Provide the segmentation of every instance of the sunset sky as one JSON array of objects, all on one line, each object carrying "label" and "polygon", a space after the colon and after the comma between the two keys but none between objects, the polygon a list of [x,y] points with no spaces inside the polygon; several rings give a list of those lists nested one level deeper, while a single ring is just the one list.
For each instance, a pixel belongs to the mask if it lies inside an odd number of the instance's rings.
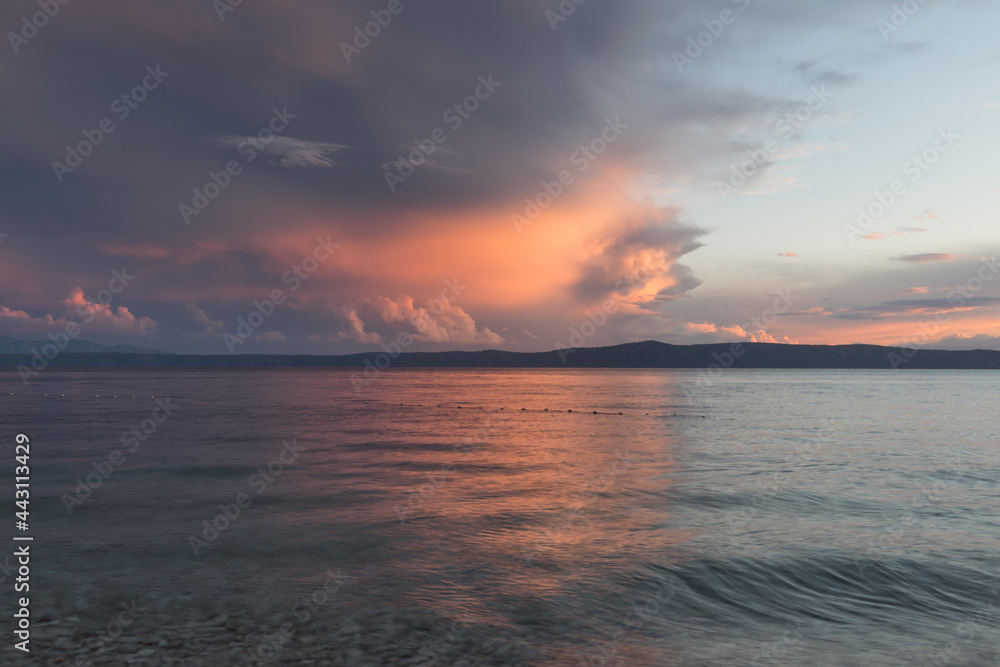
[{"label": "sunset sky", "polygon": [[743,340],[823,344],[907,342],[947,349],[1000,348],[1000,287],[997,156],[1000,140],[1000,9],[995,2],[736,1],[568,0],[309,2],[298,0],[71,1],[47,17],[36,2],[16,0],[0,6],[5,43],[0,61],[0,335],[39,339],[76,321],[83,339],[181,352],[341,354],[376,349],[408,332],[414,350],[493,348],[530,351],[651,339],[678,344]]}]

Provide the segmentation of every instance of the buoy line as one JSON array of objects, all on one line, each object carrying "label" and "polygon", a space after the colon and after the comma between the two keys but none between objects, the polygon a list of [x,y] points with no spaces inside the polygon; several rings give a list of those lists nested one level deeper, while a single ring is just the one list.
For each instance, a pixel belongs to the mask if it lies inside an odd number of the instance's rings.
[{"label": "buoy line", "polygon": [[[494,411],[505,411],[515,413],[547,413],[558,414],[563,413],[617,416],[651,416],[650,412],[627,414],[620,412],[611,412],[595,410],[555,409],[524,408],[508,410],[504,407],[488,408]],[[478,410],[488,409],[483,406],[456,404],[452,405],[446,404],[410,404],[381,401],[363,400],[364,404],[370,404],[394,407],[425,408],[439,408],[445,410],[457,409]],[[679,414],[675,412],[661,415],[667,417],[692,418],[707,418],[706,415]]]},{"label": "buoy line", "polygon": [[[627,415],[622,412],[611,412],[595,410],[553,409],[546,408],[542,409],[523,407],[509,411],[517,413],[562,413],[613,416],[640,416],[638,415]],[[457,404],[453,406],[442,404],[432,404],[428,405],[418,404],[392,403],[381,401],[374,403],[388,406],[418,408],[462,409],[485,410],[485,406],[474,406]],[[138,398],[144,399],[144,396],[128,395],[105,395],[95,394],[93,398],[101,399]],[[704,415],[687,415],[675,413],[666,416],[677,417],[708,418]],[[9,397],[24,396],[32,396],[31,392],[19,394],[10,391]],[[67,398],[82,398],[83,394],[71,395]],[[505,411],[505,407],[498,407],[495,411]],[[364,400],[365,405],[374,402],[369,400]],[[65,398],[67,394],[59,394],[59,398]],[[650,416],[650,412],[645,412],[641,416]],[[42,397],[49,397],[49,393],[43,393]],[[148,399],[156,399],[155,394]]]}]

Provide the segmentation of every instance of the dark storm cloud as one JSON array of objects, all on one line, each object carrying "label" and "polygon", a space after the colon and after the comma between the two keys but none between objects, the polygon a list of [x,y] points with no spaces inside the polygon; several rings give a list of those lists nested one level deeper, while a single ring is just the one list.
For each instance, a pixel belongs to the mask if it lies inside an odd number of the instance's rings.
[{"label": "dark storm cloud", "polygon": [[[600,158],[602,169],[670,175],[735,151],[724,130],[733,124],[798,103],[694,83],[677,75],[670,56],[712,13],[701,3],[636,0],[584,3],[554,29],[544,13],[560,3],[524,0],[421,3],[402,0],[402,10],[347,59],[344,49],[386,4],[365,2],[324,3],[287,0],[244,2],[220,18],[209,1],[131,2],[94,1],[68,3],[32,41],[0,61],[2,136],[0,140],[0,217],[9,267],[0,286],[0,306],[56,313],[72,287],[94,290],[124,261],[137,276],[126,297],[158,319],[171,318],[199,331],[184,305],[195,302],[212,322],[236,312],[239,304],[201,303],[199,288],[226,286],[233,300],[254,288],[273,284],[284,265],[274,257],[286,234],[308,236],[314,227],[376,243],[390,243],[413,223],[406,216],[417,210],[440,215],[487,209],[514,210],[565,165],[571,154],[598,136],[608,119],[620,116],[630,127]],[[679,254],[691,251],[697,231],[672,219],[653,222],[645,238],[617,237],[603,256],[582,267],[577,294],[585,298],[602,292],[631,251],[666,244]],[[836,20],[863,2],[807,10],[786,2],[747,10],[747,28],[762,34]],[[386,166],[401,165],[440,128],[447,139],[392,193],[385,180]],[[699,284],[673,257],[665,299]],[[362,278],[345,272],[330,289],[334,299],[351,288],[363,299],[375,296]],[[0,19],[9,28],[38,7],[28,0],[5,4]],[[213,186],[221,189],[196,216],[183,217],[179,206],[195,207]],[[270,136],[276,136],[252,163],[239,150]],[[730,47],[720,42],[714,64],[723,64]],[[83,142],[92,144],[78,161],[71,155]],[[164,72],[153,87],[148,68]],[[235,160],[240,173],[222,173]],[[73,171],[56,174],[53,161]]]},{"label": "dark storm cloud", "polygon": [[[607,116],[623,115],[637,128],[613,150],[623,159],[651,152],[673,138],[683,152],[683,124],[731,121],[764,102],[745,95],[726,96],[687,87],[677,77],[641,71],[642,57],[665,57],[650,41],[651,5],[639,1],[582,6],[556,31],[551,30],[540,4],[526,1],[501,3],[475,2],[411,3],[347,63],[340,44],[354,40],[356,28],[371,20],[372,3],[244,3],[220,21],[209,3],[128,4],[101,1],[70,7],[4,69],[3,81],[13,94],[2,104],[6,119],[22,131],[5,134],[4,147],[16,176],[6,181],[3,194],[18,209],[68,230],[89,213],[88,230],[119,230],[136,212],[119,194],[125,186],[144,202],[144,226],[162,231],[175,226],[177,203],[229,157],[205,139],[215,136],[255,136],[265,127],[275,106],[296,116],[279,140],[353,147],[351,155],[338,154],[343,169],[295,178],[295,196],[320,206],[348,202],[385,210],[419,203],[442,206],[508,199],[529,191],[579,145],[592,139]],[[390,198],[381,169],[441,127],[448,137],[433,160],[450,170],[421,169]],[[106,117],[117,127],[60,185],[53,176],[51,162],[66,160],[66,146],[78,143]],[[123,119],[110,110],[114,101],[135,88],[148,66],[159,66],[170,75]],[[466,118],[445,114],[475,93],[480,77],[492,76],[501,85]],[[257,164],[252,175],[233,184],[232,188],[258,190],[263,179],[283,185],[282,178]],[[657,6],[656,25],[660,32],[682,31],[669,4]]]}]

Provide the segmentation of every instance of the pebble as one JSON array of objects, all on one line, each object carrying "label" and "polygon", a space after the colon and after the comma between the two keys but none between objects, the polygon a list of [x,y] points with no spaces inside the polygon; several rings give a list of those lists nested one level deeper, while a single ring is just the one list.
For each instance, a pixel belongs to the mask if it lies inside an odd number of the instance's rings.
[{"label": "pebble", "polygon": [[305,622],[284,611],[274,614],[262,608],[259,614],[235,607],[228,613],[193,613],[186,617],[205,619],[200,621],[183,620],[162,610],[126,628],[123,634],[113,640],[106,635],[106,616],[82,619],[79,615],[37,625],[38,638],[46,643],[45,658],[32,655],[22,662],[26,665],[71,665],[78,664],[156,667],[177,666],[192,667],[243,664],[248,654],[278,635],[282,624],[292,623],[293,635],[277,647],[267,665],[293,665],[373,667],[452,665],[463,667],[492,664],[531,664],[514,645],[508,653],[500,652],[479,629],[459,627],[433,615],[415,610],[394,610],[388,613],[359,614],[348,608],[336,612],[330,607]]}]

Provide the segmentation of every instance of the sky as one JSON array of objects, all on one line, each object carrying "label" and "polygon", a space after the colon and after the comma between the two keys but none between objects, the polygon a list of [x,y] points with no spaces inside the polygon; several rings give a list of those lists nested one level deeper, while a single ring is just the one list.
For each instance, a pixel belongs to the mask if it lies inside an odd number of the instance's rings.
[{"label": "sky", "polygon": [[0,335],[34,340],[57,334],[183,353],[344,354],[372,350],[501,349],[531,351],[654,340],[678,344],[743,341],[819,344],[869,343],[951,349],[1000,349],[1000,237],[996,151],[1000,146],[999,7],[991,1],[622,0],[378,1],[233,0],[11,1],[0,6],[0,119]]}]

